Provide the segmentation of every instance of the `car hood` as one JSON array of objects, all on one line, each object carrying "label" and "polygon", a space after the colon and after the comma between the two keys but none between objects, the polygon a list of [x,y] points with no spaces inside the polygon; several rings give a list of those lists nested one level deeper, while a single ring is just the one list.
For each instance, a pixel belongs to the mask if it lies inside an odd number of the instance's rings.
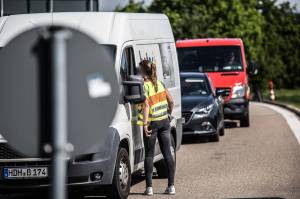
[{"label": "car hood", "polygon": [[201,107],[206,106],[213,103],[213,98],[210,94],[210,96],[182,96],[182,111],[185,112],[189,111],[193,111],[193,109],[196,109]]}]

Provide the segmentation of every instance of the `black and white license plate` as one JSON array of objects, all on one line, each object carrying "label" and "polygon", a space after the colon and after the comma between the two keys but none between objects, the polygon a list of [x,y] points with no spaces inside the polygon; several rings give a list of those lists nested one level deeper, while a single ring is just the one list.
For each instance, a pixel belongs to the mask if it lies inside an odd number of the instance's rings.
[{"label": "black and white license plate", "polygon": [[4,178],[7,179],[21,179],[32,178],[43,178],[48,177],[48,168],[46,167],[33,167],[31,168],[4,168],[3,173]]}]

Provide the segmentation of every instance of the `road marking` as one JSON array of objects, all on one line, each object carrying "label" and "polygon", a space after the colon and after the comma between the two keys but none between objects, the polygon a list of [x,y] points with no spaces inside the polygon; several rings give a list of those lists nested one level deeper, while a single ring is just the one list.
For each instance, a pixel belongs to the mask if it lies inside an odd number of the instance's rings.
[{"label": "road marking", "polygon": [[292,112],[285,109],[284,108],[269,104],[259,103],[252,102],[252,104],[263,106],[267,107],[281,114],[286,120],[291,129],[295,136],[300,146],[300,121],[296,114],[292,113]]}]

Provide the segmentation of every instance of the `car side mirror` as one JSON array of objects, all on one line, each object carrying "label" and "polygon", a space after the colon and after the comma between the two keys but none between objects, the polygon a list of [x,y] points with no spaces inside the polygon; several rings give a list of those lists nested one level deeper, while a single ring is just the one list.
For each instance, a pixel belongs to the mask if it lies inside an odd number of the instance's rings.
[{"label": "car side mirror", "polygon": [[129,76],[128,80],[122,82],[124,89],[124,99],[125,101],[133,104],[137,104],[142,103],[145,101],[146,97],[144,93],[144,83],[143,78],[140,78],[142,77],[131,75],[133,76]]},{"label": "car side mirror", "polygon": [[258,68],[256,64],[251,60],[250,59],[248,66],[247,70],[248,69],[247,73],[248,71],[248,74],[253,75],[257,75],[258,73]]}]

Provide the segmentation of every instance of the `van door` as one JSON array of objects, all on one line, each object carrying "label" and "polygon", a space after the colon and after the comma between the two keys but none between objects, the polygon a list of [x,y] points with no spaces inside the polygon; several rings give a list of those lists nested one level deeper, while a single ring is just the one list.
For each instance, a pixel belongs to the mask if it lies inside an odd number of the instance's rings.
[{"label": "van door", "polygon": [[[137,123],[137,105],[131,104],[130,105],[126,107],[130,107],[131,115],[131,119],[133,147],[134,161],[134,166],[137,166],[136,165],[144,160],[144,154],[143,133],[142,126],[138,126]],[[125,47],[122,54],[121,66],[120,70],[122,81],[127,80],[130,75],[137,75],[137,71],[133,47]]]},{"label": "van door", "polygon": [[[135,57],[136,63],[137,63],[143,60],[149,60],[156,64],[157,71],[157,76],[158,80],[163,81],[163,76],[162,63],[160,51],[159,46],[158,44],[148,44],[142,43],[144,44],[137,44],[134,49],[135,51]],[[159,146],[158,139],[156,141],[155,151],[155,155],[160,159],[162,158],[161,151]],[[156,155],[161,155],[159,156]],[[138,68],[138,64],[137,65]]]}]

